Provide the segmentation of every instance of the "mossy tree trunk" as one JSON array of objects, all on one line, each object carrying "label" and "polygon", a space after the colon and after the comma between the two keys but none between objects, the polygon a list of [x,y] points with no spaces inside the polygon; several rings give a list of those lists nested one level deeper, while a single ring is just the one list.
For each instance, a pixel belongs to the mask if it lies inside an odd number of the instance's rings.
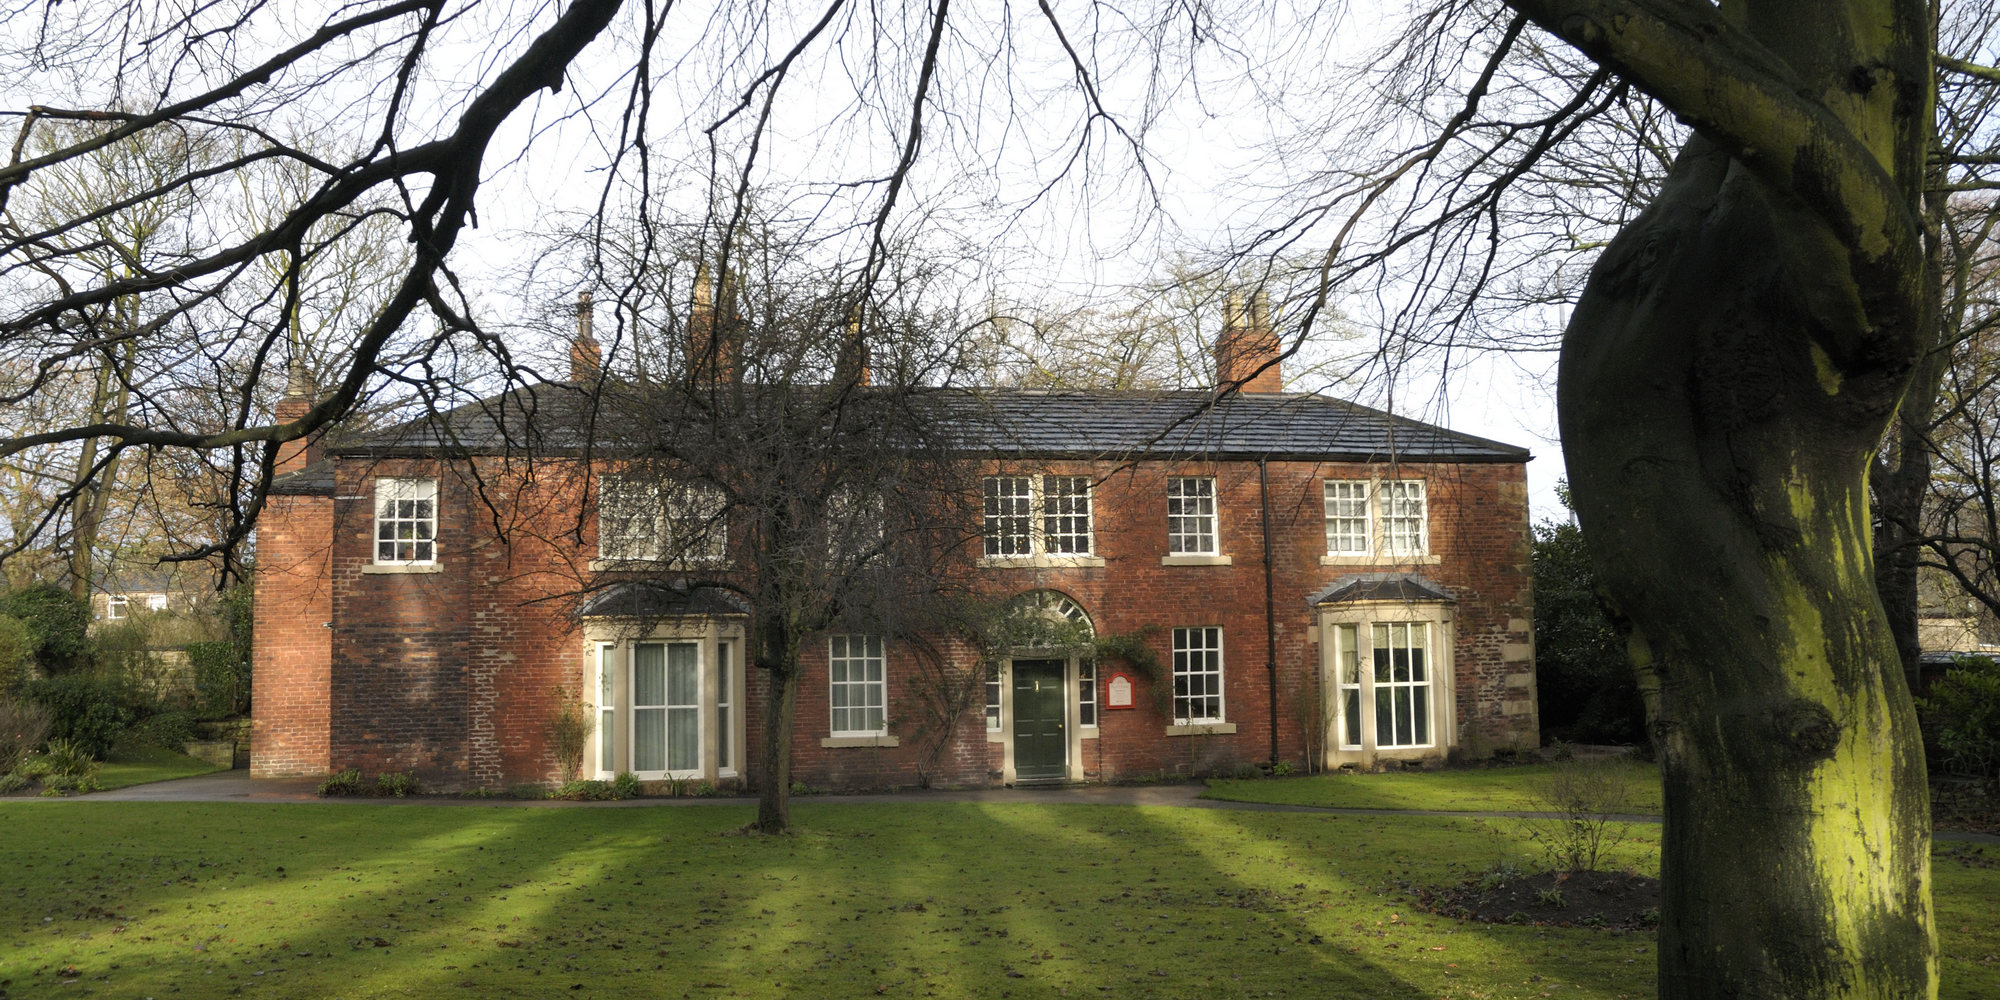
[{"label": "mossy tree trunk", "polygon": [[1726,5],[1522,2],[1532,18],[1651,92],[1697,129],[1657,200],[1605,252],[1573,316],[1563,347],[1559,393],[1565,454],[1579,516],[1607,595],[1626,619],[1666,783],[1660,983],[1661,997],[1935,997],[1936,961],[1929,886],[1929,820],[1921,744],[1895,641],[1876,591],[1866,474],[1922,354],[1928,322],[1918,207],[1931,98],[1928,13],[1923,4],[1865,0],[1830,5],[1768,0]]}]

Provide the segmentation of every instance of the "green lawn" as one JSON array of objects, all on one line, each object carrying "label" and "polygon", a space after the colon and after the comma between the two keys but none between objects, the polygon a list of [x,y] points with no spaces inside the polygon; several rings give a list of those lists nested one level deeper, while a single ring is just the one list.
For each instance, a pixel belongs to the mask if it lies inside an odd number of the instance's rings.
[{"label": "green lawn", "polygon": [[160,781],[201,775],[227,769],[174,751],[155,747],[119,747],[103,762],[97,778],[100,789],[109,790]]},{"label": "green lawn", "polygon": [[[1464,811],[1540,811],[1548,809],[1539,791],[1563,764],[1538,764],[1513,767],[1357,774],[1339,773],[1282,779],[1212,780],[1204,797],[1213,799],[1327,807]],[[1591,762],[1623,778],[1627,793],[1620,813],[1659,815],[1662,795],[1657,765],[1620,758]]]},{"label": "green lawn", "polygon": [[[1532,853],[1513,824],[1461,818],[1377,817],[1092,806],[798,803],[795,837],[735,836],[751,810],[739,804],[638,809],[111,803],[86,800],[0,802],[0,990],[11,996],[68,996],[557,997],[585,996],[796,997],[1326,996],[1368,998],[1652,997],[1654,948],[1648,935],[1460,923],[1411,910],[1404,886],[1447,881]],[[2000,996],[2000,933],[1991,917],[2000,877],[1983,854],[1937,864],[1946,998]],[[1650,870],[1657,844],[1635,838],[1616,862]]]}]

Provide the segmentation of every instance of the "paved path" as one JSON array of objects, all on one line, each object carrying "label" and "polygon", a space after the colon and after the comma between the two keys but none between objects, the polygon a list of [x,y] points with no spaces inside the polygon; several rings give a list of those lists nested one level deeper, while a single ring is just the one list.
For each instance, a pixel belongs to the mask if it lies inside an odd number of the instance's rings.
[{"label": "paved path", "polygon": [[[1149,785],[1094,785],[1040,789],[998,788],[798,797],[796,803],[928,803],[953,802],[1073,804],[1174,807],[1355,816],[1405,815],[1468,818],[1558,818],[1554,814],[1514,811],[1390,810],[1237,802],[1199,798],[1205,787],[1190,783]],[[316,793],[319,778],[250,778],[248,771],[239,769],[91,794],[80,801],[155,802],[314,802],[337,804],[465,807],[586,808],[695,807],[749,803],[742,797],[652,798],[583,803],[502,798],[417,797],[404,799],[363,797],[319,798]],[[2000,845],[2000,835],[1941,829],[1934,839]],[[1646,815],[1617,815],[1619,821],[1658,823],[1661,817]]]}]

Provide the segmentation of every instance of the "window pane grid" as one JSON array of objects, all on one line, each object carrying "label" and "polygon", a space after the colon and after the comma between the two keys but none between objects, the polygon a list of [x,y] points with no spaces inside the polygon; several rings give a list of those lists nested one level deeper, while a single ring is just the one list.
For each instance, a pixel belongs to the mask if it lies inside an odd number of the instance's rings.
[{"label": "window pane grid", "polygon": [[1049,554],[1088,554],[1091,550],[1091,503],[1089,478],[1081,476],[1044,476],[1043,518],[1045,543]]},{"label": "window pane grid", "polygon": [[666,493],[666,532],[675,551],[668,554],[690,561],[717,562],[725,560],[727,552],[727,536],[726,499],[720,490],[709,484],[681,482],[676,484]]},{"label": "window pane grid", "polygon": [[1325,482],[1325,527],[1328,554],[1367,554],[1370,550],[1370,529],[1368,485],[1365,481],[1344,481],[1334,480]]},{"label": "window pane grid", "polygon": [[667,750],[666,665],[665,647],[657,642],[636,645],[633,650],[632,718],[633,732],[633,771],[638,772],[661,772],[665,770]]},{"label": "window pane grid", "polygon": [[1174,715],[1176,723],[1185,724],[1221,721],[1223,717],[1221,630],[1218,626],[1174,629]]},{"label": "window pane grid", "polygon": [[599,529],[600,555],[605,559],[648,560],[662,558],[662,501],[656,484],[607,475],[600,482]]},{"label": "window pane grid", "polygon": [[1426,503],[1424,483],[1420,481],[1384,482],[1381,487],[1384,545],[1386,552],[1393,555],[1421,555],[1427,552],[1426,529]]},{"label": "window pane grid", "polygon": [[987,664],[985,713],[986,727],[989,731],[998,731],[1001,726],[1001,699],[1002,685],[1001,670],[997,661]]},{"label": "window pane grid", "polygon": [[1173,477],[1168,479],[1168,550],[1174,554],[1213,554],[1217,553],[1214,479],[1204,477]]},{"label": "window pane grid", "polygon": [[1029,555],[1032,551],[1032,486],[1030,477],[987,477],[984,481],[984,515],[985,553],[989,556]]},{"label": "window pane grid", "polygon": [[829,659],[831,728],[834,733],[879,734],[885,730],[886,676],[881,637],[869,635],[836,635],[829,638]]},{"label": "window pane grid", "polygon": [[1092,727],[1097,725],[1097,714],[1098,702],[1095,663],[1090,659],[1083,659],[1078,662],[1078,700],[1079,726]]},{"label": "window pane grid", "polygon": [[376,485],[376,563],[428,563],[435,561],[436,506],[436,483],[431,480],[409,479],[379,479]]},{"label": "window pane grid", "polygon": [[1430,746],[1430,680],[1428,656],[1428,625],[1422,622],[1375,623],[1370,630],[1376,719],[1376,745],[1385,748]]}]

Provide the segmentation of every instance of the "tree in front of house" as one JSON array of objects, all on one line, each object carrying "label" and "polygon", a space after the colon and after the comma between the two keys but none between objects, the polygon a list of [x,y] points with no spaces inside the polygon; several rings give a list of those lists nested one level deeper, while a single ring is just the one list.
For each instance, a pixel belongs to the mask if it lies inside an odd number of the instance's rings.
[{"label": "tree in front of house", "polygon": [[[1564,440],[1579,513],[1602,582],[1630,632],[1667,781],[1661,980],[1664,996],[1928,996],[1937,989],[1921,754],[1871,570],[1866,471],[1928,342],[1922,198],[1940,70],[1977,82],[2000,74],[1965,61],[1932,60],[1935,6],[1918,0],[1753,0],[1721,7],[1628,0],[1510,0],[1509,6],[1445,5],[1420,12],[1413,48],[1444,55],[1436,78],[1464,88],[1460,120],[1475,117],[1509,51],[1561,39],[1598,67],[1544,116],[1505,123],[1526,158],[1490,171],[1500,186],[1569,136],[1577,117],[1636,89],[1693,128],[1661,190],[1603,254],[1568,326],[1559,378]],[[740,148],[746,184],[767,144],[806,135],[798,160],[825,168],[800,214],[836,214],[828,228],[870,245],[868,281],[892,220],[929,211],[941,187],[994,171],[969,110],[1012,84],[1034,98],[1004,105],[1021,117],[1059,107],[1074,116],[1051,131],[994,128],[1007,155],[1026,144],[1036,201],[1099,150],[1134,150],[1147,171],[1146,132],[1167,96],[1200,91],[1201,75],[1172,76],[1233,39],[1215,8],[1177,4],[1151,14],[1081,22],[1051,6],[1017,22],[965,4],[918,8],[830,3],[798,21],[765,18],[755,6],[687,25],[677,4],[632,11],[616,0],[531,8],[504,33],[476,24],[499,53],[433,102],[431,46],[476,22],[451,5],[388,2],[341,8],[297,47],[277,46],[240,74],[234,47],[282,33],[251,22],[271,8],[199,6],[153,20],[154,4],[50,5],[41,9],[34,64],[76,66],[102,37],[139,38],[105,74],[171,66],[159,105],[138,113],[38,108],[32,115],[108,116],[107,143],[159,127],[266,127],[274,109],[357,123],[342,159],[316,159],[313,194],[271,228],[224,240],[182,266],[78,290],[36,289],[0,331],[39,359],[92,341],[76,318],[135,294],[167,299],[209,286],[375,190],[393,190],[414,254],[395,291],[356,338],[335,391],[298,421],[242,417],[215,428],[69,424],[0,450],[101,438],[132,447],[226,449],[298,438],[353,407],[393,331],[422,306],[451,337],[479,337],[446,259],[470,223],[503,123],[534,100],[569,100],[577,118],[597,112],[606,185],[653,190],[652,163],[715,161]],[[1466,219],[1483,213],[1473,173],[1437,162],[1427,140],[1398,170],[1328,197],[1275,198],[1292,220],[1254,232],[1260,250],[1300,239],[1293,222],[1328,221],[1326,289],[1406,245],[1410,215],[1436,203]],[[612,95],[593,85],[584,55],[614,23],[627,61]],[[95,139],[0,169],[0,191],[54,162],[103,148]],[[1341,146],[1309,137],[1313,178],[1353,179]],[[800,128],[787,110],[853,107],[839,128]],[[862,77],[852,101],[792,93]],[[1494,41],[1489,61],[1456,45],[1467,26]],[[1052,59],[1028,58],[1012,32],[1033,26]],[[734,71],[722,86],[678,76],[720,64]],[[1333,60],[1287,31],[1318,74]],[[662,47],[691,37],[701,58],[672,58]],[[1129,129],[1115,111],[1130,93],[1141,94]],[[17,261],[35,242],[10,235],[3,250]],[[273,141],[256,155],[309,156]],[[1396,140],[1397,119],[1385,111],[1378,132]],[[958,153],[933,176],[916,165]],[[1168,84],[1108,88],[1136,77]]]},{"label": "tree in front of house", "polygon": [[807,241],[781,238],[772,225],[737,222],[722,240],[710,226],[687,226],[676,252],[628,262],[647,271],[693,260],[678,308],[645,315],[621,291],[648,287],[635,273],[605,275],[608,294],[591,299],[592,329],[610,333],[609,357],[645,359],[646,367],[580,369],[580,386],[595,396],[594,495],[601,551],[614,568],[594,578],[583,596],[641,581],[665,587],[714,588],[734,594],[747,615],[748,662],[763,685],[757,829],[778,833],[789,825],[792,746],[799,680],[810,643],[831,644],[837,693],[870,691],[871,679],[839,684],[845,670],[880,671],[886,641],[919,666],[943,672],[927,690],[944,700],[923,718],[892,721],[874,698],[836,706],[835,731],[889,733],[898,722],[939,748],[968,720],[975,686],[938,644],[964,634],[974,601],[949,574],[976,527],[978,495],[962,453],[968,410],[947,413],[938,405],[958,354],[950,337],[965,324],[931,304],[944,274],[912,258],[895,261],[892,282],[861,284],[851,263],[821,258]]}]

